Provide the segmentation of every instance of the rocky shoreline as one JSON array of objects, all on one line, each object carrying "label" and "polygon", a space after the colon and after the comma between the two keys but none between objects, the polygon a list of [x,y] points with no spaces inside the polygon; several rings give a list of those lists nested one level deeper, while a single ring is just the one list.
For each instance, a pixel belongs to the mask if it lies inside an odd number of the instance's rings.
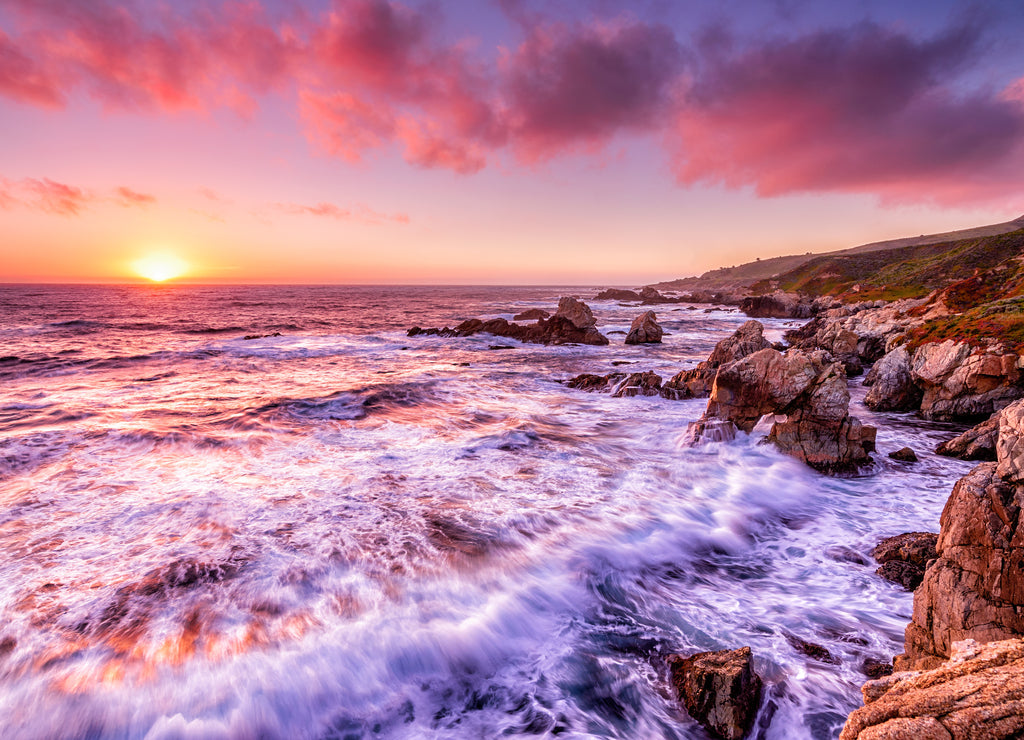
[{"label": "rocky shoreline", "polygon": [[[914,335],[929,319],[949,314],[940,291],[924,299],[846,304],[819,300],[788,302],[775,295],[776,313],[818,315],[786,335],[789,347],[767,342],[760,322],[750,320],[717,345],[707,360],[666,380],[652,372],[585,374],[566,381],[571,388],[623,397],[643,395],[672,399],[709,398],[704,415],[687,430],[690,444],[727,440],[770,419],[766,442],[826,474],[846,474],[871,464],[876,430],[849,414],[848,377],[868,371],[866,405],[874,411],[914,412],[926,419],[981,423],[938,447],[939,454],[984,461],[956,484],[942,515],[939,534],[911,533],[883,541],[872,554],[880,564],[879,575],[915,592],[913,620],[907,627],[904,655],[895,656],[895,674],[882,663],[864,670],[878,677],[864,685],[865,706],[851,714],[842,735],[843,739],[1013,737],[1024,729],[1024,522],[1020,516],[1024,495],[1024,362],[1015,348],[995,337],[918,342]],[[681,704],[716,737],[746,737],[759,710],[761,688],[748,647],[670,659],[672,678]],[[575,298],[562,298],[554,315],[522,328],[501,320],[470,320],[453,329],[411,329],[409,335],[469,336],[479,331],[529,342],[607,344],[588,306]],[[662,331],[652,310],[635,319],[625,343],[660,342]],[[656,296],[605,291],[601,299],[656,301]],[[743,304],[748,314],[763,315],[769,302]],[[909,448],[891,456],[911,463],[917,457]],[[964,687],[975,687],[980,693],[965,702]],[[971,722],[985,728],[984,734],[971,733]]]}]

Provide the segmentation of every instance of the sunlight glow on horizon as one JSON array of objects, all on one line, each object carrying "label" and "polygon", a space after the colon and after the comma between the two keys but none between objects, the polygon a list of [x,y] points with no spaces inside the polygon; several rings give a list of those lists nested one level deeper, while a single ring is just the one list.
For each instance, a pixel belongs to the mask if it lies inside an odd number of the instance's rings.
[{"label": "sunlight glow on horizon", "polygon": [[166,253],[152,253],[132,262],[131,267],[135,274],[154,282],[162,282],[185,275],[188,271],[189,265],[183,260],[172,254]]}]

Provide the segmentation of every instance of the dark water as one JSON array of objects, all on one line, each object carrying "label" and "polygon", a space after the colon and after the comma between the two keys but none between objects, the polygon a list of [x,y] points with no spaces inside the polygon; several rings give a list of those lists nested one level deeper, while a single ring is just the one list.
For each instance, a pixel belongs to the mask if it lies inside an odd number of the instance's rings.
[{"label": "dark water", "polygon": [[[480,336],[465,339],[407,338],[404,330],[555,305],[560,294],[594,295],[593,290],[547,288],[273,287],[0,287],[0,707],[4,738],[703,738],[705,733],[677,707],[668,692],[665,655],[750,644],[767,683],[767,700],[756,735],[778,738],[832,738],[859,699],[862,661],[899,653],[911,596],[873,576],[873,565],[853,563],[886,534],[932,528],[953,483],[970,465],[928,454],[950,430],[900,415],[874,415],[855,402],[857,415],[879,425],[881,452],[910,444],[923,459],[911,467],[876,454],[877,465],[857,479],[827,479],[749,438],[691,450],[679,440],[705,403],[585,394],[558,383],[578,373],[654,369],[665,377],[696,363],[745,319],[733,310],[658,306],[667,335],[661,347],[626,347],[614,332],[611,347],[541,347]],[[624,331],[640,309],[590,300],[603,332]],[[793,636],[826,646],[836,662],[817,662],[795,649]],[[786,322],[767,321],[771,338],[779,338]]]}]

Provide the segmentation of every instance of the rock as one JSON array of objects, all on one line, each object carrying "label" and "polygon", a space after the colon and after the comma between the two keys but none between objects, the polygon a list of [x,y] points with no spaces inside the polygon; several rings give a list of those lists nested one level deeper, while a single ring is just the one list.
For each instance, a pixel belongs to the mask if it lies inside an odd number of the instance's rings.
[{"label": "rock", "polygon": [[579,329],[584,329],[596,327],[596,320],[590,308],[584,303],[573,297],[560,297],[558,307],[554,318],[562,318],[567,320],[575,327]]},{"label": "rock", "polygon": [[659,396],[662,378],[653,372],[631,373],[615,387],[613,397],[653,396]]},{"label": "rock", "polygon": [[929,562],[938,557],[936,548],[939,535],[935,533],[925,532],[909,532],[883,539],[871,552],[872,557],[879,563],[886,563],[894,561],[907,562],[925,568]]},{"label": "rock", "polygon": [[895,460],[905,462],[918,462],[918,457],[912,448],[906,447],[889,453],[888,457]]},{"label": "rock", "polygon": [[740,310],[752,318],[810,318],[813,314],[813,303],[802,301],[797,294],[780,291],[776,291],[770,294],[758,296],[749,296],[743,299],[740,305]]},{"label": "rock", "polygon": [[736,650],[700,653],[686,658],[676,655],[669,658],[672,682],[678,697],[692,717],[718,737],[734,740],[745,737],[751,728],[761,700],[762,681],[753,668],[750,647],[743,647]]},{"label": "rock", "polygon": [[710,393],[719,367],[723,364],[738,360],[762,349],[771,347],[771,343],[763,337],[763,325],[759,322],[752,320],[746,322],[734,333],[717,344],[707,360],[700,363],[696,368],[678,373],[663,385],[662,395],[672,400],[707,397]]},{"label": "rock", "polygon": [[596,321],[591,311],[585,304],[572,298],[561,298],[558,312],[548,319],[539,319],[534,325],[521,325],[499,318],[484,321],[480,319],[470,319],[453,328],[429,328],[413,327],[406,332],[409,337],[421,336],[466,337],[479,333],[485,333],[529,343],[544,344],[571,344],[608,345],[608,339],[595,328]]},{"label": "rock", "polygon": [[876,574],[887,581],[901,586],[904,590],[912,592],[923,582],[925,568],[911,563],[895,560],[883,564],[876,570]]},{"label": "rock", "polygon": [[739,360],[720,366],[705,414],[690,430],[694,440],[699,439],[700,424],[714,418],[731,422],[739,429],[749,433],[765,413],[785,416],[774,422],[768,437],[781,451],[803,461],[819,471],[833,473],[850,471],[870,462],[869,453],[874,450],[875,430],[849,415],[849,394],[845,373],[840,363],[830,361],[829,356],[821,350],[808,353],[792,350],[783,354],[774,349],[763,349]]},{"label": "rock", "polygon": [[531,308],[513,316],[513,321],[526,321],[542,319],[547,319],[551,315],[547,311],[537,308]]},{"label": "rock", "polygon": [[965,342],[947,341],[924,344],[915,351],[912,359],[911,372],[915,383],[924,389],[920,412],[924,418],[942,420],[976,420],[987,417],[1024,395],[1018,355],[995,344],[973,347]]},{"label": "rock", "polygon": [[603,376],[592,374],[581,374],[565,382],[568,387],[588,392],[595,392],[609,390],[612,386],[627,376],[623,373],[613,373]]},{"label": "rock", "polygon": [[891,662],[887,662],[871,657],[867,657],[862,663],[861,669],[864,674],[872,679],[878,679],[893,674],[893,667]]},{"label": "rock", "polygon": [[991,417],[954,438],[938,445],[935,450],[937,454],[966,460],[989,461],[996,461],[996,444],[998,436],[1001,412],[996,412]]},{"label": "rock", "polygon": [[1003,479],[1011,483],[1018,484],[1024,483],[1024,402],[1017,402],[1003,409],[999,419],[999,432],[996,446],[998,464],[996,472]]},{"label": "rock", "polygon": [[657,322],[655,313],[652,311],[647,311],[634,319],[624,343],[632,345],[646,343],[661,343],[663,331]]},{"label": "rock", "polygon": [[850,715],[840,735],[840,740],[994,740],[1022,737],[1024,733],[1024,641],[1014,639],[979,646],[971,640],[953,645],[951,660],[931,670],[923,672],[897,673],[879,680],[867,682],[862,689],[866,705]]},{"label": "rock", "polygon": [[889,352],[875,363],[864,382],[872,387],[865,398],[865,405],[876,411],[908,411],[918,409],[924,392],[914,382],[911,371],[911,355],[905,346],[899,346]]},{"label": "rock", "polygon": [[791,633],[786,632],[784,636],[789,644],[800,653],[817,661],[829,664],[838,664],[839,660],[832,655],[824,646],[805,640]]},{"label": "rock", "polygon": [[630,290],[609,288],[598,293],[593,300],[641,301],[641,296],[637,292]]},{"label": "rock", "polygon": [[905,654],[896,658],[896,669],[930,668],[949,657],[952,643],[966,639],[985,641],[1007,639],[1024,633],[1024,530],[1020,521],[1020,490],[997,476],[997,463],[981,463],[957,482],[941,516],[936,560],[927,568],[922,584],[915,590],[913,616],[905,635]]}]

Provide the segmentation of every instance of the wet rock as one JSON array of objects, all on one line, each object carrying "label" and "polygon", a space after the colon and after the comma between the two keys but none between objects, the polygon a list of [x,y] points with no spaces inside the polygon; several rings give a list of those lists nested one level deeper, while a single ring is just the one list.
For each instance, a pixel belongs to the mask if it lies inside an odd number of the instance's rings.
[{"label": "wet rock", "polygon": [[897,461],[913,463],[914,462],[918,462],[918,457],[912,448],[906,447],[889,453],[888,457]]},{"label": "wet rock", "polygon": [[868,657],[862,662],[861,669],[864,674],[872,679],[879,679],[893,674],[893,667],[891,663],[871,657]]},{"label": "wet rock", "polygon": [[637,292],[632,290],[609,288],[598,293],[593,300],[639,301],[642,297]]},{"label": "wet rock", "polygon": [[663,330],[657,322],[655,313],[652,311],[647,311],[634,319],[623,343],[633,345],[647,343],[661,343],[663,334]]},{"label": "wet rock", "polygon": [[900,586],[906,591],[913,592],[923,582],[925,568],[911,563],[895,560],[883,564],[876,570],[876,574],[885,580]]},{"label": "wet rock", "polygon": [[785,633],[786,640],[796,651],[819,662],[830,664],[838,664],[839,660],[832,655],[824,646],[805,640],[791,633]]},{"label": "wet rock", "polygon": [[988,419],[957,436],[937,446],[935,450],[937,454],[966,460],[987,461],[996,461],[996,444],[998,436],[1001,412],[997,412]]},{"label": "wet rock", "polygon": [[694,369],[679,372],[663,385],[662,395],[672,400],[706,397],[710,394],[719,366],[740,359],[760,350],[771,347],[771,343],[763,337],[763,325],[759,322],[752,320],[746,322],[734,333],[717,344],[707,360],[700,363]]},{"label": "wet rock", "polygon": [[[803,461],[819,471],[830,473],[847,472],[870,462],[869,453],[874,450],[875,430],[849,415],[849,394],[844,368],[821,350],[808,353],[792,350],[783,354],[774,349],[764,349],[719,368],[705,414],[699,422],[716,419],[732,422],[739,429],[749,433],[765,414],[785,417],[774,421],[768,439],[783,452]],[[698,427],[691,426],[696,440]]]},{"label": "wet rock", "polygon": [[870,390],[865,398],[865,405],[876,411],[909,411],[919,408],[924,392],[914,382],[911,370],[911,355],[905,346],[899,346],[889,352],[875,363],[865,379],[865,385],[870,385]]},{"label": "wet rock", "polygon": [[584,373],[577,376],[567,381],[566,385],[571,388],[588,392],[597,392],[610,390],[612,386],[627,376],[623,373],[612,373],[604,376]]},{"label": "wet rock", "polygon": [[265,338],[279,337],[283,335],[279,332],[275,332],[267,334],[252,334],[243,336],[243,341],[248,341]]},{"label": "wet rock", "polygon": [[662,380],[660,376],[652,372],[631,373],[615,387],[612,397],[659,396]]},{"label": "wet rock", "polygon": [[884,539],[872,550],[872,555],[881,565],[876,571],[877,575],[910,591],[914,591],[922,582],[928,562],[937,559],[936,544],[939,535],[934,533],[920,532],[911,532]]},{"label": "wet rock", "polygon": [[590,308],[583,302],[573,297],[566,296],[559,299],[558,309],[555,314],[555,318],[562,318],[567,320],[575,327],[579,329],[584,329],[596,327],[596,320]]},{"label": "wet rock", "polygon": [[925,344],[915,351],[912,359],[911,372],[916,384],[924,389],[920,408],[922,416],[929,419],[946,420],[975,420],[987,417],[1024,395],[1020,366],[1021,357],[995,343],[974,348],[965,342],[949,341]]},{"label": "wet rock", "polygon": [[862,689],[865,705],[850,715],[840,735],[840,740],[963,740],[1018,738],[1024,735],[1024,641],[1013,639],[980,646],[973,641],[959,642],[952,647],[950,660],[931,670],[899,673],[866,683]]},{"label": "wet rock", "polygon": [[736,650],[700,653],[686,658],[676,655],[669,658],[672,682],[678,697],[692,717],[718,737],[734,740],[745,737],[752,725],[761,701],[762,681],[753,668],[750,647],[743,647]]},{"label": "wet rock", "polygon": [[826,548],[825,553],[828,557],[838,562],[846,562],[864,566],[869,565],[868,561],[862,554],[850,547],[841,545]]},{"label": "wet rock", "polygon": [[536,308],[531,308],[514,315],[513,320],[516,321],[529,321],[549,318],[550,313],[542,309]]}]

